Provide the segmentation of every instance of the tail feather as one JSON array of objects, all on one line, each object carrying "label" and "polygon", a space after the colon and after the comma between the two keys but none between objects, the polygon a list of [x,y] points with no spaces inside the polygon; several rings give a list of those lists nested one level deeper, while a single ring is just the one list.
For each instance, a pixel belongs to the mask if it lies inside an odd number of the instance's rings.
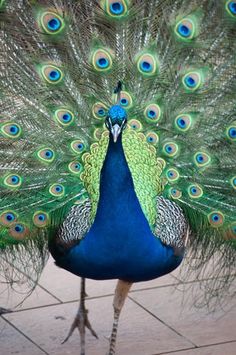
[{"label": "tail feather", "polygon": [[[155,186],[154,196],[160,194],[178,203],[185,212],[192,230],[191,242],[193,255],[199,262],[199,267],[215,253],[220,251],[223,273],[235,264],[236,219],[235,212],[236,172],[235,167],[236,107],[235,103],[236,81],[235,41],[236,23],[234,2],[223,0],[217,2],[212,0],[152,0],[148,1],[134,0],[69,1],[59,0],[39,1],[9,1],[1,2],[0,17],[1,48],[0,69],[1,133],[0,152],[2,156],[0,190],[1,197],[0,210],[1,233],[0,247],[10,255],[20,255],[19,241],[29,250],[42,242],[46,243],[51,234],[50,227],[58,229],[74,204],[88,199],[92,200],[91,222],[95,215],[99,192],[99,176],[107,145],[107,132],[104,122],[109,107],[118,102],[128,113],[128,132],[135,131],[141,142],[138,153],[146,159],[142,150],[144,146],[150,150],[149,159],[141,171],[149,176],[149,166],[158,165],[157,171],[161,170],[161,187],[156,176],[151,179]],[[144,200],[147,192],[137,178],[136,188]],[[132,173],[136,176],[140,175],[135,158],[130,161]],[[120,92],[113,92],[119,81],[123,84]]]}]

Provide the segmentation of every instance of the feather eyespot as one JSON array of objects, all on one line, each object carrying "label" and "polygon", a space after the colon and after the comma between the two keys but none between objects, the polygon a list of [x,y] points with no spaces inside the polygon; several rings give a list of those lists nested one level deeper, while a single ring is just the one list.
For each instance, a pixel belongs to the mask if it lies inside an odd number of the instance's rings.
[{"label": "feather eyespot", "polygon": [[85,143],[84,145],[83,141],[79,140],[74,140],[76,141],[71,142],[70,146],[73,152],[77,154],[82,154],[80,153],[84,152],[85,148]]},{"label": "feather eyespot", "polygon": [[49,187],[49,193],[54,196],[56,197],[60,197],[64,196],[65,192],[65,189],[63,185],[59,184],[54,184]]},{"label": "feather eyespot", "polygon": [[148,53],[146,54],[142,54],[139,58],[137,62],[137,67],[140,73],[144,75],[145,76],[151,76],[156,74],[158,70],[158,63],[156,57],[153,55]]},{"label": "feather eyespot", "polygon": [[21,135],[22,131],[21,127],[18,124],[9,122],[4,124],[1,127],[1,131],[4,137],[5,136],[7,138],[16,139]]},{"label": "feather eyespot", "polygon": [[216,228],[221,227],[224,223],[224,216],[221,212],[217,211],[215,211],[211,213],[208,216],[209,224],[210,222],[211,226]]},{"label": "feather eyespot", "polygon": [[199,198],[203,196],[203,192],[202,188],[198,185],[190,185],[188,188],[188,194],[191,198],[195,199]]},{"label": "feather eyespot", "polygon": [[231,184],[234,189],[236,189],[236,176],[232,177],[232,179],[230,181]]},{"label": "feather eyespot", "polygon": [[165,175],[169,182],[175,182],[179,180],[180,176],[179,172],[177,172],[179,171],[173,168],[171,168],[167,170]]},{"label": "feather eyespot", "polygon": [[128,92],[122,91],[121,90],[120,97],[120,105],[126,109],[128,109],[132,107],[133,103],[132,97],[131,96]]},{"label": "feather eyespot", "polygon": [[233,141],[236,141],[236,123],[232,125],[227,128],[226,132],[227,138]]},{"label": "feather eyespot", "polygon": [[179,38],[183,40],[189,40],[193,39],[196,34],[196,27],[193,21],[189,18],[184,18],[186,19],[183,19],[177,23],[175,29],[175,33],[178,37]]},{"label": "feather eyespot", "polygon": [[142,125],[141,122],[135,119],[133,119],[128,122],[128,123],[131,129],[136,131],[140,131],[142,129]]},{"label": "feather eyespot", "polygon": [[28,229],[24,224],[20,223],[15,223],[10,226],[9,234],[15,239],[18,240],[22,240],[29,234],[29,230]]},{"label": "feather eyespot", "polygon": [[61,125],[65,127],[70,126],[74,121],[75,116],[72,112],[65,108],[60,108],[62,109],[57,109],[54,114],[54,116],[57,122]]},{"label": "feather eyespot", "polygon": [[175,188],[171,188],[169,191],[170,198],[171,197],[174,199],[180,199],[182,197],[182,193],[179,189]]},{"label": "feather eyespot", "polygon": [[62,17],[59,15],[53,12],[48,11],[44,13],[43,13],[40,18],[40,24],[42,28],[45,33],[54,35],[60,33],[63,29],[65,27],[65,23]]},{"label": "feather eyespot", "polygon": [[19,175],[15,174],[11,174],[7,175],[4,179],[4,185],[11,188],[16,188],[20,187],[22,183],[22,179]]},{"label": "feather eyespot", "polygon": [[150,104],[145,108],[144,115],[147,121],[149,122],[153,122],[155,123],[159,121],[162,113],[160,106],[156,104]]},{"label": "feather eyespot", "polygon": [[180,114],[182,115],[178,115],[175,120],[175,126],[179,131],[184,132],[188,131],[190,129],[192,122],[192,120],[191,115],[187,114]]},{"label": "feather eyespot", "polygon": [[179,148],[178,144],[177,144],[173,142],[170,142],[166,143],[163,147],[163,152],[165,156],[173,157],[176,156],[179,150]]},{"label": "feather eyespot", "polygon": [[7,211],[3,212],[0,216],[0,224],[5,225],[3,226],[8,226],[15,222],[16,222],[17,216],[15,212],[11,211]]},{"label": "feather eyespot", "polygon": [[231,237],[235,238],[236,236],[236,222],[235,222],[230,226],[229,231],[229,233]]},{"label": "feather eyespot", "polygon": [[108,52],[110,51],[103,49],[97,49],[93,54],[92,58],[92,62],[94,69],[101,72],[105,72],[111,69],[113,62],[111,53]]},{"label": "feather eyespot", "polygon": [[72,162],[68,165],[68,167],[70,172],[74,174],[78,175],[83,171],[83,167],[81,163],[76,161]]},{"label": "feather eyespot", "polygon": [[128,8],[129,0],[105,0],[105,10],[107,14],[114,18],[119,18],[127,14],[128,10]]},{"label": "feather eyespot", "polygon": [[196,72],[189,72],[183,76],[182,81],[183,84],[185,89],[187,89],[187,91],[191,92],[195,91],[201,86],[202,82],[202,78],[200,73]]},{"label": "feather eyespot", "polygon": [[159,142],[159,138],[157,134],[153,132],[148,132],[146,135],[146,141],[150,144],[155,145]]},{"label": "feather eyespot", "polygon": [[199,167],[204,167],[210,164],[211,160],[211,158],[207,153],[201,152],[197,152],[194,156],[194,160],[195,164]]},{"label": "feather eyespot", "polygon": [[227,1],[226,2],[226,9],[229,14],[230,15],[235,18],[236,18],[236,1],[233,1],[229,0]]},{"label": "feather eyespot", "polygon": [[107,114],[107,108],[103,103],[99,102],[98,102],[94,104],[92,110],[93,115],[95,118],[100,120],[105,118]]},{"label": "feather eyespot", "polygon": [[51,84],[57,84],[61,82],[64,76],[64,75],[61,69],[58,67],[54,65],[44,65],[43,67],[42,65],[41,71],[42,75],[46,82],[50,83]]},{"label": "feather eyespot", "polygon": [[53,150],[49,148],[44,148],[40,149],[37,153],[37,157],[42,161],[47,163],[51,163],[53,162],[55,158],[55,154]]},{"label": "feather eyespot", "polygon": [[46,227],[47,226],[49,222],[49,218],[48,214],[42,211],[38,211],[34,213],[33,217],[33,221],[34,225],[40,228]]}]

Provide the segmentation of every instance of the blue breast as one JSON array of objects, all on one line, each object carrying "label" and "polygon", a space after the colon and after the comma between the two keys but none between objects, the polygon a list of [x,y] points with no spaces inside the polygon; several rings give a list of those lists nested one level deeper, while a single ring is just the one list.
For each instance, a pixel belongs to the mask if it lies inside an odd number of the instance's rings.
[{"label": "blue breast", "polygon": [[180,264],[182,257],[175,256],[172,247],[166,246],[156,237],[152,233],[146,218],[143,213],[136,195],[132,178],[123,151],[121,136],[115,144],[111,138],[101,174],[100,187],[100,197],[96,216],[93,225],[83,240],[77,245],[71,248],[67,254],[60,261],[58,265],[77,275],[88,278],[99,279],[110,279],[117,278],[134,282],[149,280],[170,272]]}]

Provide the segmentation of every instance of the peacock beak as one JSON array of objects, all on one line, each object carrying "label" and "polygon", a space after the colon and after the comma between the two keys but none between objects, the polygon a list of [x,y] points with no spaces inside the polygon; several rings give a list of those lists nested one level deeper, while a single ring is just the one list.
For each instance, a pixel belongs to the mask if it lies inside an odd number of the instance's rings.
[{"label": "peacock beak", "polygon": [[113,136],[113,140],[116,144],[117,140],[117,139],[121,131],[121,127],[117,124],[116,124],[111,128],[111,132]]}]

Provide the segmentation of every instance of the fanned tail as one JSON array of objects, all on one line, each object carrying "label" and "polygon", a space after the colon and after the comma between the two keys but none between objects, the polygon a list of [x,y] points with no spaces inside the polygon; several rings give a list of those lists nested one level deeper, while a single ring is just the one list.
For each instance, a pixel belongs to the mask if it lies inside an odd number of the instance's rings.
[{"label": "fanned tail", "polygon": [[[117,103],[127,110],[128,117],[127,135],[124,131],[124,147],[133,177],[136,191],[151,227],[155,231],[153,211],[156,207],[156,196],[161,195],[176,202],[183,210],[189,222],[191,233],[187,259],[195,270],[205,270],[205,264],[214,257],[216,262],[208,277],[220,277],[219,282],[211,282],[212,288],[220,293],[225,286],[224,282],[231,281],[231,271],[235,268],[236,230],[236,173],[235,168],[236,116],[236,62],[235,57],[236,5],[234,1],[167,0],[71,1],[56,0],[46,1],[9,1],[1,2],[0,20],[1,42],[0,78],[1,84],[1,133],[0,152],[2,157],[0,189],[1,197],[0,210],[1,232],[0,247],[8,260],[17,260],[16,265],[26,262],[33,256],[36,262],[28,268],[28,274],[38,264],[35,274],[39,275],[46,258],[47,243],[61,226],[75,204],[80,205],[86,219],[77,236],[73,233],[62,242],[77,241],[82,238],[95,216],[99,193],[99,177],[107,146],[108,133],[104,123],[109,106]],[[151,190],[143,184],[151,185]]]}]

